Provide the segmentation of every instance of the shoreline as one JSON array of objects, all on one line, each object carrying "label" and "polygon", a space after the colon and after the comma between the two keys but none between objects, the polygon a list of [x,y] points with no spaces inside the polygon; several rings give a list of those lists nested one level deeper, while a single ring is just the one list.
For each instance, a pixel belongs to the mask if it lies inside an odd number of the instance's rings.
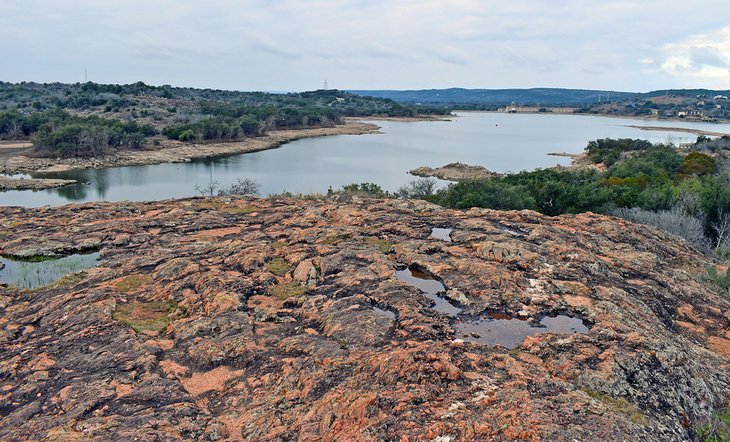
[{"label": "shoreline", "polygon": [[629,127],[647,131],[663,131],[680,132],[701,135],[722,137],[725,136],[730,136],[728,133],[710,131],[699,129],[677,127],[650,126],[649,126],[629,125],[625,127]]},{"label": "shoreline", "polygon": [[[696,121],[677,118],[657,118],[644,116],[628,115],[601,114],[583,113],[564,113],[542,112],[519,112],[511,115],[518,115],[522,114],[527,115],[555,115],[580,116],[614,118],[619,119],[619,118],[636,120],[641,121],[654,121],[658,122],[662,121],[671,122],[684,122],[710,124],[710,125],[719,124],[730,124],[730,120],[718,120],[713,122],[707,121]],[[451,112],[458,113],[486,113],[509,114],[506,112],[483,110],[461,110],[455,109]]]},{"label": "shoreline", "polygon": [[458,118],[458,115],[453,114],[446,115],[425,115],[409,117],[391,117],[387,116],[369,117],[345,117],[344,120],[348,122],[367,122],[372,121],[395,122],[412,122],[447,121],[452,121],[453,118]]},{"label": "shoreline", "polygon": [[[377,134],[381,128],[373,123],[347,120],[344,124],[326,128],[313,128],[293,130],[281,130],[271,131],[264,137],[250,138],[234,142],[201,144],[186,144],[179,142],[169,142],[170,147],[164,147],[157,150],[123,151],[101,157],[85,158],[49,158],[31,157],[19,154],[0,159],[0,174],[37,173],[49,173],[76,170],[134,166],[189,162],[196,159],[226,156],[255,152],[277,148],[285,144],[299,139],[326,136]],[[0,182],[0,190],[36,190],[54,188],[76,183],[72,180],[58,180],[38,178],[24,179],[25,183],[17,183],[20,179],[4,177]],[[34,186],[20,188],[17,186]]]}]

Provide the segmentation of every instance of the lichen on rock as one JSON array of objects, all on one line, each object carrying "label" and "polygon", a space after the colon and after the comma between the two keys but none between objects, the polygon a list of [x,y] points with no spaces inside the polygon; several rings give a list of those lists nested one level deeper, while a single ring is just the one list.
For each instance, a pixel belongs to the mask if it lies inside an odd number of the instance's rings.
[{"label": "lichen on rock", "polygon": [[[723,291],[703,278],[712,262],[677,238],[647,226],[593,214],[547,217],[531,211],[447,210],[420,201],[359,199],[347,203],[324,200],[199,198],[148,203],[99,203],[32,209],[0,207],[0,216],[7,231],[0,237],[0,250],[8,254],[68,250],[89,242],[104,247],[99,265],[62,283],[25,291],[0,286],[0,440],[74,439],[121,440],[592,440],[690,440],[727,405],[730,388],[730,302]],[[459,320],[498,317],[535,325],[560,315],[585,325],[583,332],[532,332],[512,349],[457,338]],[[444,287],[436,296],[459,307],[453,315],[441,313],[424,291],[395,279],[397,268],[421,269]],[[453,243],[430,238],[432,227],[448,226],[453,229]]]}]

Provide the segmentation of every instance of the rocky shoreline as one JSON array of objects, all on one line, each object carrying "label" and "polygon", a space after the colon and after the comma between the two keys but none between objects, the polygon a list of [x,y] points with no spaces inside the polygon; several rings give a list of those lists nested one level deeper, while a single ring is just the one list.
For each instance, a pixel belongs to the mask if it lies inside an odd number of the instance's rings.
[{"label": "rocky shoreline", "polygon": [[[254,152],[275,148],[292,141],[304,138],[337,135],[357,135],[378,133],[379,126],[371,123],[351,121],[345,124],[326,128],[314,128],[295,130],[284,130],[270,131],[265,137],[251,138],[235,142],[202,144],[165,141],[162,148],[156,150],[120,151],[108,156],[89,158],[42,158],[19,154],[0,158],[0,174],[57,172],[70,170],[149,165],[155,164],[188,162],[194,159]],[[34,180],[34,189],[59,187],[58,180]],[[11,179],[0,180],[0,190],[14,190],[28,183],[13,183]]]},{"label": "rocky shoreline", "polygon": [[4,176],[0,176],[0,190],[39,190],[62,187],[68,185],[77,183],[77,180],[53,179],[29,178],[15,178]]},{"label": "rocky shoreline", "polygon": [[[0,440],[409,440],[692,440],[697,428],[727,405],[730,380],[730,301],[701,277],[713,263],[680,239],[656,229],[593,213],[548,217],[531,211],[447,210],[422,201],[197,198],[147,203],[94,203],[34,209],[0,207],[0,255],[27,256],[101,249],[99,265],[32,291],[0,286]],[[470,334],[457,338],[459,322],[488,318],[537,323],[560,314],[584,324],[584,332],[533,333],[513,348],[480,344]],[[435,297],[458,308],[446,315],[422,291],[396,276],[406,267],[444,287]],[[443,240],[430,235],[435,227],[451,229]]]}]

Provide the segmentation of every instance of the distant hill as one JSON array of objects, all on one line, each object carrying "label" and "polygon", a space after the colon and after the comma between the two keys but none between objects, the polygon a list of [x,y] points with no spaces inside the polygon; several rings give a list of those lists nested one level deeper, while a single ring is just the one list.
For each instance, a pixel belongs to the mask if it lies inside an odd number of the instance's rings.
[{"label": "distant hill", "polygon": [[547,88],[515,89],[473,89],[451,88],[449,89],[405,90],[349,90],[348,92],[365,96],[391,99],[403,103],[411,103],[434,104],[462,106],[479,105],[505,105],[513,102],[521,104],[559,106],[578,106],[595,103],[601,101],[622,101],[636,99],[644,99],[664,95],[678,95],[689,96],[706,95],[710,96],[719,95],[728,95],[729,91],[718,91],[703,89],[679,90],[666,90],[654,91],[646,93],[598,90]]}]

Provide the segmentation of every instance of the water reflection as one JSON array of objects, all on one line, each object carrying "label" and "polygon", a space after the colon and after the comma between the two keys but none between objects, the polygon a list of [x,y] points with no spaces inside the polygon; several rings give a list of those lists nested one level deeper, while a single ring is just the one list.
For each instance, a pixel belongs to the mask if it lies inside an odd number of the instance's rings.
[{"label": "water reflection", "polygon": [[96,265],[100,257],[100,252],[86,254],[77,254],[57,259],[51,259],[31,261],[18,260],[4,257],[0,257],[0,282],[24,289],[30,289],[51,284],[68,274],[77,272]]},{"label": "water reflection", "polygon": [[489,318],[481,318],[469,320],[461,320],[455,324],[457,338],[476,343],[493,346],[498,345],[511,349],[520,345],[526,337],[542,333],[576,333],[587,334],[589,330],[581,319],[562,315],[551,317],[545,317],[537,324],[503,315],[494,314]]},{"label": "water reflection", "polygon": [[415,268],[408,268],[396,271],[396,275],[397,279],[405,282],[417,288],[427,297],[433,302],[432,310],[451,316],[455,316],[461,312],[461,309],[455,306],[441,296],[446,292],[444,285],[432,276]]}]

